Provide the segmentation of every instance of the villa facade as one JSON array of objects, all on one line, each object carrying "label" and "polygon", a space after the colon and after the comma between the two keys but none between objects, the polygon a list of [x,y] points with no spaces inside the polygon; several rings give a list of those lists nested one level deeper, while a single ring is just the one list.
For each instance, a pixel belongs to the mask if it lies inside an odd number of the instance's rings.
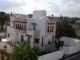
[{"label": "villa facade", "polygon": [[40,48],[42,48],[49,45],[54,45],[55,38],[56,26],[56,20],[52,19],[49,19],[47,16],[47,14],[45,10],[35,10],[37,11],[33,11],[33,16],[34,17],[30,18],[27,16],[17,14],[19,15],[12,15],[10,18],[10,25],[11,26],[7,27],[7,43],[11,44],[15,44],[19,42],[20,43],[25,41],[26,40],[30,40],[30,44],[31,48],[35,47]]}]

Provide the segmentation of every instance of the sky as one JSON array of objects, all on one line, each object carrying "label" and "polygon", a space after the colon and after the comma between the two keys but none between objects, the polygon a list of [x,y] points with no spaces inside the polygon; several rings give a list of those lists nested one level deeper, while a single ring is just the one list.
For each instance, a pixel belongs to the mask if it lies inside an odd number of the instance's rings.
[{"label": "sky", "polygon": [[15,13],[26,14],[30,14],[35,10],[46,10],[47,11],[47,15],[52,15],[53,14],[55,16],[61,16],[59,15],[74,17],[80,17],[80,0],[0,0],[0,11],[4,11],[8,13],[12,12]]}]

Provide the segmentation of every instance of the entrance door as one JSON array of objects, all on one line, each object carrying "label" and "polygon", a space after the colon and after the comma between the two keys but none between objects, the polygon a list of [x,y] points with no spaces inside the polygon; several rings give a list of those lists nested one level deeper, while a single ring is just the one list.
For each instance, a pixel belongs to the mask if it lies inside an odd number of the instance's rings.
[{"label": "entrance door", "polygon": [[25,41],[24,40],[24,36],[22,34],[21,36],[21,42]]}]

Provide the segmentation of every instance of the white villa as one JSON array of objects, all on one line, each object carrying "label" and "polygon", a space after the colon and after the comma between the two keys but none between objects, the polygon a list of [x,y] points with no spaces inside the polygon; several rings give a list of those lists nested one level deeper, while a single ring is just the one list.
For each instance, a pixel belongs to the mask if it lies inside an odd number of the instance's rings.
[{"label": "white villa", "polygon": [[63,41],[64,42],[63,47],[60,48],[61,51],[63,51],[63,53],[68,55],[71,54],[75,53],[80,51],[80,40],[78,39],[67,37],[62,37],[61,36],[60,41]]},{"label": "white villa", "polygon": [[27,16],[22,15],[18,14],[16,15],[12,15],[10,18],[10,25],[11,26],[7,27],[7,43],[10,44],[15,44],[19,42],[20,43],[24,41],[25,40],[30,40],[30,44],[31,48],[33,47],[42,48],[46,46],[53,45],[54,45],[55,36],[56,28],[56,20],[52,19],[49,19],[47,16],[47,14],[45,10],[35,10],[37,11],[33,11],[33,16],[34,17],[30,18]]}]

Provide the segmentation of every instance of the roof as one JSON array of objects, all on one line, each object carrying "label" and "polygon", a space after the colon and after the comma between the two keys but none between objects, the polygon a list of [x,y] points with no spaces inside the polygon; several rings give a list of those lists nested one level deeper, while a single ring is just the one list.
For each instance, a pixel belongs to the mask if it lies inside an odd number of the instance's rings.
[{"label": "roof", "polygon": [[40,20],[48,20],[50,19],[46,16],[42,16],[44,17],[40,17]]},{"label": "roof", "polygon": [[77,43],[78,42],[80,41],[80,40],[76,39],[73,39],[73,41]]},{"label": "roof", "polygon": [[78,42],[80,41],[79,39],[72,38],[68,37],[61,37],[60,40],[63,41],[67,40],[71,40],[77,43]]}]

